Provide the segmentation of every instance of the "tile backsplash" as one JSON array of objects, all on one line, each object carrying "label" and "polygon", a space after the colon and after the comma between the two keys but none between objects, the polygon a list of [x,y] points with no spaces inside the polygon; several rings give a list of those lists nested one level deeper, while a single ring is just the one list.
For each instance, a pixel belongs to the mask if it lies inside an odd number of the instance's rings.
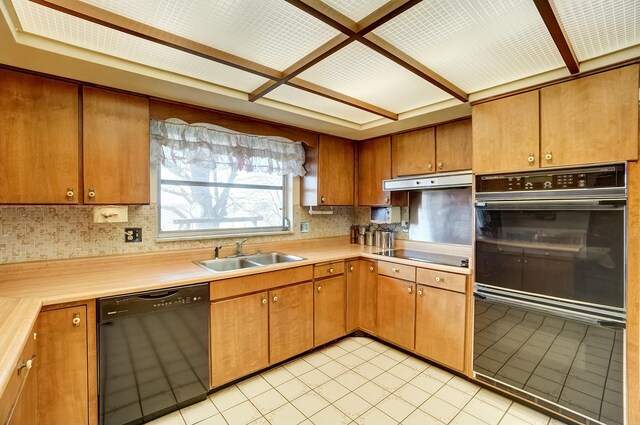
[{"label": "tile backsplash", "polygon": [[[93,223],[93,206],[0,206],[0,264],[16,262],[134,253],[213,247],[215,242],[220,242],[224,246],[232,246],[238,238],[214,239],[203,240],[157,241],[157,204],[144,206],[129,206],[129,221],[125,223]],[[350,231],[350,225],[355,222],[355,212],[353,207],[334,207],[334,215],[309,215],[306,208],[299,206],[293,206],[293,234],[251,237],[249,243],[255,243],[348,235]],[[124,243],[124,227],[139,227],[143,229],[143,241],[139,243]],[[310,232],[300,233],[300,224],[303,220],[310,223]]]}]

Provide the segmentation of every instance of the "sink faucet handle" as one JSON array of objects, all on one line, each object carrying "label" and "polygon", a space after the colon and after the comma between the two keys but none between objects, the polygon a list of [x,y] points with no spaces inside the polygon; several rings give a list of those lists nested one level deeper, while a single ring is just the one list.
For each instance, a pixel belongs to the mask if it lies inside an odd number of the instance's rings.
[{"label": "sink faucet handle", "polygon": [[217,259],[219,258],[219,254],[222,249],[222,245],[219,245],[214,247],[214,258]]}]

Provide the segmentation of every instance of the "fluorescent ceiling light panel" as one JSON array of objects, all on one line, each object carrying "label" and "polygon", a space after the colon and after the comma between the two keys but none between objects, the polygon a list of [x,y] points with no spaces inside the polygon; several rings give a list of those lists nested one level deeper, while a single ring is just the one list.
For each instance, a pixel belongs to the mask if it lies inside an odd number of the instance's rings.
[{"label": "fluorescent ceiling light panel", "polygon": [[391,0],[321,0],[327,5],[356,22],[360,21],[390,1]]}]

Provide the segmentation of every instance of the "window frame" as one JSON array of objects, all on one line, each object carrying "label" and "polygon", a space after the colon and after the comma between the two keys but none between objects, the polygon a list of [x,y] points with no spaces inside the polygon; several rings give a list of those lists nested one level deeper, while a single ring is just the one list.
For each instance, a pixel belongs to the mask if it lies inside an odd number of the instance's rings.
[{"label": "window frame", "polygon": [[[276,235],[293,234],[293,212],[292,208],[293,198],[293,177],[288,175],[282,176],[283,182],[283,221],[281,226],[257,227],[249,229],[234,228],[226,229],[208,229],[172,231],[162,230],[162,208],[161,199],[163,180],[161,177],[162,165],[158,164],[156,168],[157,224],[157,235],[156,240],[160,242],[165,241],[188,240],[211,239]],[[265,186],[257,185],[239,184],[196,182],[186,182],[196,184],[186,184],[187,186],[220,187],[238,187],[250,188],[250,186],[261,188]],[[168,180],[164,182],[172,182],[180,184],[185,183],[184,181]]]}]

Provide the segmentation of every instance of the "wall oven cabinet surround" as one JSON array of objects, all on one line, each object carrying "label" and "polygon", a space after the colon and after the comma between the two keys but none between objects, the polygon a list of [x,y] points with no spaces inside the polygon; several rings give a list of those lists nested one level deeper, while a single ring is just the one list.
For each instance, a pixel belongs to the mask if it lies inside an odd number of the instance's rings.
[{"label": "wall oven cabinet surround", "polygon": [[533,400],[551,409],[585,423],[592,419],[615,425],[624,423],[624,345],[626,321],[626,166],[622,164],[492,176],[476,176],[476,268],[474,330],[474,370],[478,378]]},{"label": "wall oven cabinet surround", "polygon": [[307,173],[301,181],[302,206],[311,206],[326,205],[333,206],[346,205],[350,206],[354,205],[355,184],[355,157],[356,143],[345,139],[320,134],[317,147],[305,146],[306,155],[305,168]]}]

